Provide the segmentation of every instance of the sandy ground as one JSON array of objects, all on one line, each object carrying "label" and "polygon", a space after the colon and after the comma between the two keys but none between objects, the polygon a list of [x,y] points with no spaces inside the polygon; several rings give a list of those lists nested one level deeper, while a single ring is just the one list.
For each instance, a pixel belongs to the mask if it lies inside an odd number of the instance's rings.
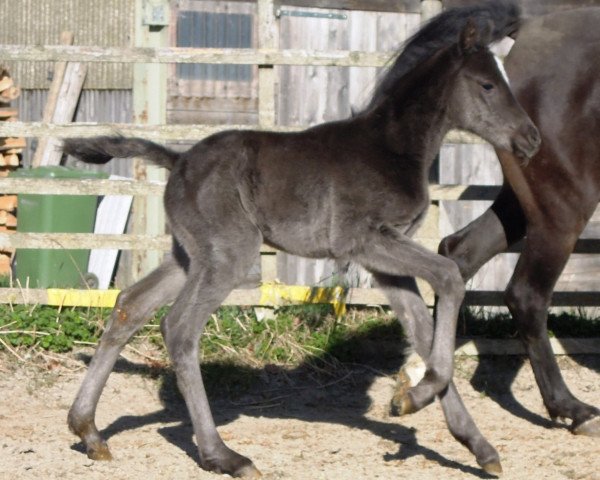
[{"label": "sandy ground", "polygon": [[[212,403],[220,433],[231,447],[253,459],[265,479],[455,479],[486,478],[469,453],[448,434],[438,403],[406,418],[389,417],[387,412],[394,381],[390,373],[397,365],[356,365],[339,371],[332,376],[315,376],[314,370],[285,371],[275,367],[241,373],[238,382],[247,374],[257,380],[249,387],[224,386],[211,393]],[[99,404],[96,420],[114,455],[113,462],[94,462],[86,457],[79,442],[66,428],[66,414],[90,359],[87,351],[73,356],[69,369],[50,362],[46,371],[16,362],[6,354],[0,355],[0,479],[215,479],[224,477],[202,471],[198,466],[192,432],[185,408],[175,391],[172,374],[168,368],[144,365],[142,359],[120,360]],[[515,357],[491,358],[480,360],[465,358],[458,361],[456,379],[458,387],[481,430],[501,454],[505,479],[600,479],[600,439],[572,436],[565,428],[554,426],[547,418],[529,364]],[[600,405],[600,357],[563,358],[559,360],[567,382],[579,398]],[[217,367],[209,374],[220,375]]]}]

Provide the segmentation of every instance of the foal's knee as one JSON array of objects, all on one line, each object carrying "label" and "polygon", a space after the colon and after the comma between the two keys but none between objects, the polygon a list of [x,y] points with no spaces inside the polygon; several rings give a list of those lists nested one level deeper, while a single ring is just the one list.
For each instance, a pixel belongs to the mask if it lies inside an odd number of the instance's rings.
[{"label": "foal's knee", "polygon": [[461,275],[458,265],[453,261],[449,259],[445,270],[439,274],[437,279],[438,283],[438,295],[448,295],[454,298],[458,299],[459,303],[464,297],[466,288],[465,287],[465,283]]}]

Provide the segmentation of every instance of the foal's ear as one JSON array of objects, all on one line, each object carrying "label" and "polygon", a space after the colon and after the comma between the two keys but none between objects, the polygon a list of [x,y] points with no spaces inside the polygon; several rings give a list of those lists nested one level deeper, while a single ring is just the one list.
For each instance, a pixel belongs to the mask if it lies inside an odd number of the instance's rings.
[{"label": "foal's ear", "polygon": [[459,48],[462,53],[471,53],[475,51],[480,44],[480,33],[475,22],[473,18],[468,18],[465,26],[462,30],[460,34],[459,41]]}]

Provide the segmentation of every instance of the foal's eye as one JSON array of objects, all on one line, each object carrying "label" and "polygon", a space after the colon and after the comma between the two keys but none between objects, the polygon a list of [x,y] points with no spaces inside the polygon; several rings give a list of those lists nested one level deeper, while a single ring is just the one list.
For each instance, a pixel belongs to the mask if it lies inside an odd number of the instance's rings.
[{"label": "foal's eye", "polygon": [[484,90],[489,91],[493,90],[494,86],[493,84],[489,83],[482,83],[481,86]]}]

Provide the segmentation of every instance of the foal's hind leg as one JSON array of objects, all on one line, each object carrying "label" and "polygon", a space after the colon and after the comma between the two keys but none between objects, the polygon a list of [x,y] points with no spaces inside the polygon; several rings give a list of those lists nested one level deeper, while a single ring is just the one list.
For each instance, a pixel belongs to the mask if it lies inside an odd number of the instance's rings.
[{"label": "foal's hind leg", "polygon": [[105,441],[101,438],[94,421],[96,408],[103,389],[121,350],[137,330],[144,325],[153,311],[173,300],[184,282],[186,273],[177,263],[175,259],[169,259],[145,278],[120,293],[109,324],[102,336],[100,343],[87,371],[86,375],[68,415],[68,423],[71,431],[81,438],[86,448],[88,457],[97,460],[107,460],[112,457]]},{"label": "foal's hind leg", "polygon": [[[261,240],[259,233],[255,231],[255,238],[250,240],[250,248],[246,245],[227,245],[227,241],[233,243],[245,236],[238,232],[233,232],[226,241],[212,238],[212,244],[206,248],[200,248],[191,253],[188,278],[184,287],[161,326],[166,345],[176,373],[179,388],[185,400],[192,421],[197,442],[201,465],[205,470],[229,474],[235,477],[259,477],[260,473],[249,459],[228,448],[217,432],[204,387],[198,359],[199,341],[203,330],[211,314],[222,302],[230,291],[244,279],[259,251]],[[219,246],[213,254],[213,245]],[[244,239],[248,241],[247,231]]]},{"label": "foal's hind leg", "polygon": [[[433,336],[433,320],[419,292],[414,278],[406,277],[392,277],[375,273],[375,278],[379,287],[383,289],[399,319],[411,343],[421,358],[427,358],[430,352]],[[453,382],[450,382],[447,389],[439,395],[443,411],[450,431],[454,437],[474,454],[479,465],[489,474],[498,474],[502,472],[499,456],[497,452],[481,433],[466,409]],[[399,400],[400,406],[405,392],[397,392],[395,396]]]}]

